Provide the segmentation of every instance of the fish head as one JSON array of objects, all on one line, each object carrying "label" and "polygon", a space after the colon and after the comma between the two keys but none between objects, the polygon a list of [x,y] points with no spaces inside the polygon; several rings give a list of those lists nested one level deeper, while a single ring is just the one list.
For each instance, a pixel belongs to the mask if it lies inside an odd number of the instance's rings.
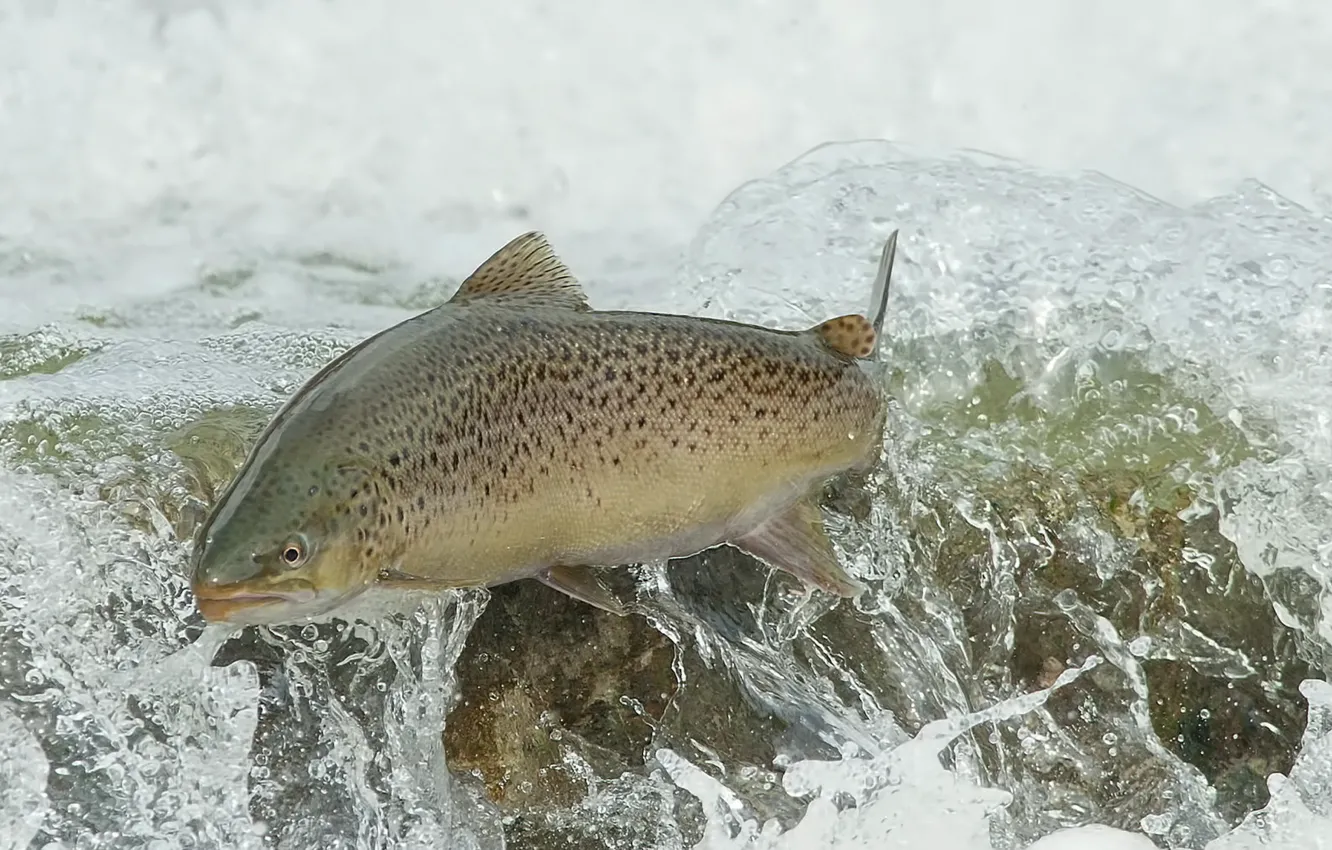
[{"label": "fish head", "polygon": [[289,623],[324,614],[364,591],[376,580],[380,562],[373,533],[378,512],[378,492],[370,472],[354,462],[303,463],[271,457],[264,462],[247,464],[220,498],[196,537],[192,560],[192,589],[205,620],[238,625]]}]

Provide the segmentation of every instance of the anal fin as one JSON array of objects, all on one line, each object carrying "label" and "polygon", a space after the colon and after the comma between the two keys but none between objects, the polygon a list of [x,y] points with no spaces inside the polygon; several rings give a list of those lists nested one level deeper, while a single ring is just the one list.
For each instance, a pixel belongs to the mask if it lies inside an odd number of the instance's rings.
[{"label": "anal fin", "polygon": [[628,612],[624,605],[599,579],[594,568],[585,566],[555,566],[541,572],[535,577],[542,583],[573,598],[618,616],[625,616]]},{"label": "anal fin", "polygon": [[811,329],[830,348],[846,356],[863,359],[868,358],[875,353],[877,337],[875,330],[869,319],[857,314],[849,314],[825,321]]},{"label": "anal fin", "polygon": [[839,564],[835,551],[824,529],[821,512],[811,497],[806,497],[781,514],[770,519],[746,535],[728,542],[737,548],[757,558],[773,568],[795,576],[807,584],[841,597],[850,598],[859,594],[866,587],[848,575]]}]

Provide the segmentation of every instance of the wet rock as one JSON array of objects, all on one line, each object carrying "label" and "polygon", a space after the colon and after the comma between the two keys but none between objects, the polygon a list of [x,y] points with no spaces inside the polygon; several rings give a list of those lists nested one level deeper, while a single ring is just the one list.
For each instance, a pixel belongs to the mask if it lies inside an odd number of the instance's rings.
[{"label": "wet rock", "polygon": [[[662,746],[674,749],[734,787],[751,807],[750,816],[794,822],[802,807],[782,793],[774,746],[788,723],[746,697],[733,672],[716,658],[705,659],[689,635],[675,643],[640,613],[620,618],[578,602],[531,580],[494,588],[492,599],[471,633],[457,667],[461,697],[447,721],[444,737],[450,768],[480,778],[490,799],[511,815],[508,837],[514,847],[562,846],[599,848],[655,846],[652,830],[666,829],[667,821],[640,824],[641,807],[605,810],[606,784],[644,782],[658,770],[651,753]],[[736,621],[754,622],[741,599],[723,592],[737,584],[753,586],[759,599],[768,572],[744,556],[722,549],[670,564],[667,579],[680,588],[679,605],[711,599],[721,628],[736,629]],[[702,819],[682,816],[698,806],[692,797],[667,784],[662,792],[671,798],[670,835],[684,828],[688,845],[697,842]],[[633,595],[625,574],[606,576],[625,599]],[[582,808],[602,805],[597,818],[577,818]]]},{"label": "wet rock", "polygon": [[677,850],[697,844],[701,837],[702,813],[698,801],[657,774],[649,777],[627,774],[621,778],[602,784],[595,795],[568,808],[531,811],[513,817],[505,822],[505,837],[507,850],[554,850],[561,847],[570,850]]},{"label": "wet rock", "polygon": [[618,617],[575,601],[535,581],[521,581],[498,587],[469,637],[457,669],[462,697],[449,717],[444,735],[451,768],[481,777],[490,798],[506,808],[520,810],[532,804],[569,806],[586,795],[587,783],[580,761],[602,777],[641,767],[654,727],[678,689],[673,670],[674,646],[640,616]]}]

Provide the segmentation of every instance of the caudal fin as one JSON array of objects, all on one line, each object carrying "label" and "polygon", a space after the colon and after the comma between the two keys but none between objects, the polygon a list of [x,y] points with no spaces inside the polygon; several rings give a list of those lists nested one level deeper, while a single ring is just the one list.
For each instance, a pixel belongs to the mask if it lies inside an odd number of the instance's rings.
[{"label": "caudal fin", "polygon": [[893,230],[884,246],[872,291],[869,316],[874,333],[874,346],[867,359],[878,362],[883,340],[882,331],[887,311],[891,280],[897,245],[899,230]]}]

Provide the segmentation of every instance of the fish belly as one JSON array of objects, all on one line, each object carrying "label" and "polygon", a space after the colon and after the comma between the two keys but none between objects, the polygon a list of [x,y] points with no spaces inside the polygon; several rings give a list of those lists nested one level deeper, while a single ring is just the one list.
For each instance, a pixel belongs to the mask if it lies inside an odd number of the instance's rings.
[{"label": "fish belly", "polygon": [[643,457],[626,456],[617,467],[591,467],[526,497],[466,512],[478,520],[443,531],[441,545],[431,563],[412,572],[436,575],[461,584],[496,584],[535,574],[550,566],[614,566],[687,556],[740,537],[791,506],[829,476],[851,465],[848,459],[791,460],[714,457],[700,461],[686,452]]}]

